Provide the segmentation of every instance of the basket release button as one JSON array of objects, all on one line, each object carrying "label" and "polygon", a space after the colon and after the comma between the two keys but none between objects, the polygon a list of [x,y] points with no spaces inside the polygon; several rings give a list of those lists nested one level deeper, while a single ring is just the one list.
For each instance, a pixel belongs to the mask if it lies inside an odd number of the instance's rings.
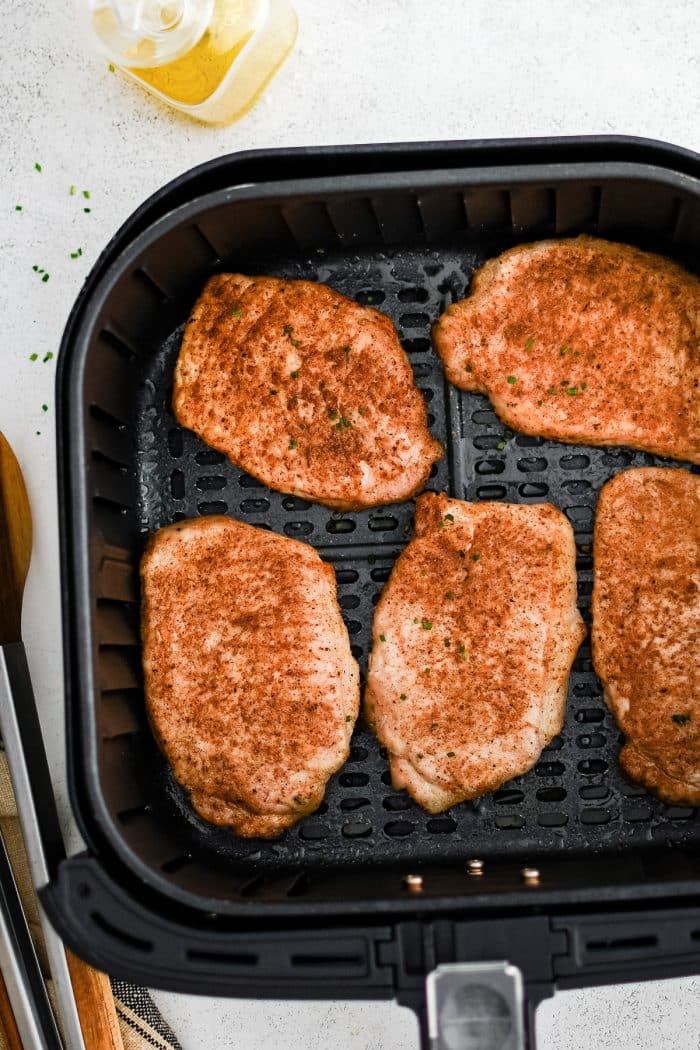
[{"label": "basket release button", "polygon": [[518,968],[505,962],[461,963],[439,966],[427,976],[426,985],[429,1044],[430,1050],[523,1050],[524,1046],[522,974]]}]

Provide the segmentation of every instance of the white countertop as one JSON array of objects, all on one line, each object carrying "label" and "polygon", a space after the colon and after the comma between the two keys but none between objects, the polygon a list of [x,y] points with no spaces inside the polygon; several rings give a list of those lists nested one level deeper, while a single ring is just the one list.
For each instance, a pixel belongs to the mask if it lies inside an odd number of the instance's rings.
[{"label": "white countertop", "polygon": [[[55,359],[42,364],[44,354],[56,351],[65,319],[90,265],[113,232],[146,196],[185,169],[220,154],[257,147],[364,142],[604,133],[650,136],[700,151],[700,7],[695,0],[435,0],[295,0],[301,23],[297,47],[260,102],[240,123],[221,129],[196,125],[163,107],[82,49],[74,30],[71,3],[14,0],[0,8],[2,106],[0,110],[0,221],[3,331],[0,425],[24,467],[34,514],[35,546],[24,611],[24,632],[63,821],[74,847],[79,842],[69,814],[64,770],[53,390]],[[389,1003],[224,1001],[160,993],[154,995],[187,1050],[322,1050],[333,1043],[345,1050],[410,1050],[417,1045],[413,1015]],[[560,994],[542,1006],[538,1015],[539,1050],[697,1050],[700,1046],[700,979],[685,979]],[[70,184],[91,191],[90,201],[69,194]],[[51,276],[44,284],[32,266],[42,266]]]}]

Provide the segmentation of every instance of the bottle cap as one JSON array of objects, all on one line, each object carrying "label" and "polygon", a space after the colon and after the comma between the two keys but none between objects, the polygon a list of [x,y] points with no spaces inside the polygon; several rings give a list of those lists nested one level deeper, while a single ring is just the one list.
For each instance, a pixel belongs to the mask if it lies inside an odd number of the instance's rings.
[{"label": "bottle cap", "polygon": [[100,48],[113,63],[133,68],[153,68],[175,60],[190,51],[201,38],[211,20],[214,7],[214,0],[83,0],[77,4],[83,21],[87,21],[86,29]]}]

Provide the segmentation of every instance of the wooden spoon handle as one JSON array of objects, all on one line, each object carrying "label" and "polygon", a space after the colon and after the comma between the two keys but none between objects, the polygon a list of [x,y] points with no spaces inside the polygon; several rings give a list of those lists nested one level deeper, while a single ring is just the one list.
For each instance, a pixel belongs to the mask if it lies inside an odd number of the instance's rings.
[{"label": "wooden spoon handle", "polygon": [[4,1040],[4,1044],[8,1050],[23,1050],[22,1043],[14,1016],[7,989],[4,979],[0,973],[0,1032]]},{"label": "wooden spoon handle", "polygon": [[124,1050],[113,996],[108,976],[94,969],[80,959],[67,948],[66,953],[71,981],[86,1050]]}]

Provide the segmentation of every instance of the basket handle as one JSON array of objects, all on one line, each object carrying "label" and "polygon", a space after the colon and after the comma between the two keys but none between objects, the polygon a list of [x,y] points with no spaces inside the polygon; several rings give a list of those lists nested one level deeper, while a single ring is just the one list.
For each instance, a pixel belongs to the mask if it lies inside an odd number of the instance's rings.
[{"label": "basket handle", "polygon": [[[107,866],[103,858],[84,853],[64,860],[40,896],[50,918],[68,944],[96,967],[133,982],[176,991],[235,997],[306,998],[312,981],[315,997],[333,999],[393,999],[418,1014],[423,1050],[444,1050],[430,1037],[426,977],[444,966],[470,964],[472,980],[487,963],[519,971],[522,979],[522,1047],[535,1050],[535,1015],[538,1004],[559,989],[695,974],[700,967],[700,905],[679,894],[673,906],[625,912],[618,903],[607,911],[469,918],[464,913],[372,923],[371,918],[335,925],[305,921],[287,925],[269,922],[239,929],[210,915],[207,923],[189,920],[163,898],[143,897],[133,876],[113,861]],[[459,1021],[456,1009],[446,1020]]]}]

